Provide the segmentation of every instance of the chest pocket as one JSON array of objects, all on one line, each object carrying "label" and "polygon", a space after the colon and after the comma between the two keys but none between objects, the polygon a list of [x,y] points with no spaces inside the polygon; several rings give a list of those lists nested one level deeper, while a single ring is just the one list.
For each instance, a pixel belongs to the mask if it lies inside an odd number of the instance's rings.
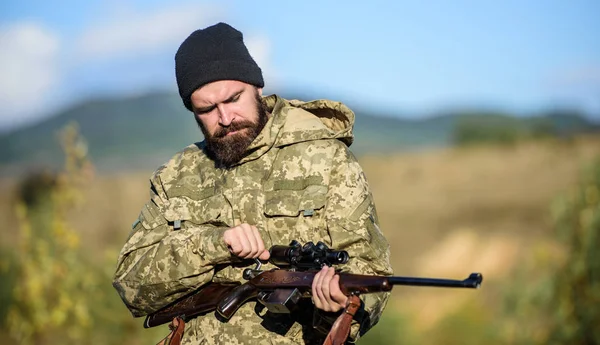
[{"label": "chest pocket", "polygon": [[194,225],[206,225],[223,226],[227,225],[224,218],[226,211],[225,206],[226,204],[223,196],[212,188],[200,190],[195,190],[188,188],[174,188],[168,191],[169,200],[169,204],[165,212],[165,218],[170,222],[172,222],[175,229],[181,228],[186,226],[188,222]]},{"label": "chest pocket", "polygon": [[[324,210],[326,202],[327,187],[322,185],[309,185],[301,189],[290,189],[283,185],[277,189],[265,192],[265,202],[264,211],[266,218],[266,227],[270,234],[274,244],[288,244],[293,240],[297,240],[301,242],[306,242],[311,241],[315,242],[325,240],[329,243],[324,216]],[[278,187],[277,182],[274,186]]]}]

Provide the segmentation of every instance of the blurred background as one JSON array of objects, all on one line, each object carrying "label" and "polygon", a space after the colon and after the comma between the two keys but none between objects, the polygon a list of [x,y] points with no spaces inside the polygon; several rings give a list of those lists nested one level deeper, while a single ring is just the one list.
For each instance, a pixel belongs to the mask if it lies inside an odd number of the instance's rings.
[{"label": "blurred background", "polygon": [[117,255],[147,197],[149,174],[178,150],[202,138],[190,113],[185,110],[177,93],[173,57],[179,45],[192,31],[223,21],[241,30],[252,54],[264,71],[266,92],[303,100],[326,98],[344,102],[356,112],[355,142],[352,146],[370,181],[384,232],[390,243],[395,274],[463,279],[471,272],[483,272],[483,288],[473,291],[396,287],[382,320],[359,344],[600,344],[600,73],[600,3],[596,1],[411,2],[375,1],[318,2],[246,1],[6,1],[0,6],[0,335],[4,344],[153,343],[167,333],[166,327],[144,330],[141,320],[132,318],[111,286]]}]

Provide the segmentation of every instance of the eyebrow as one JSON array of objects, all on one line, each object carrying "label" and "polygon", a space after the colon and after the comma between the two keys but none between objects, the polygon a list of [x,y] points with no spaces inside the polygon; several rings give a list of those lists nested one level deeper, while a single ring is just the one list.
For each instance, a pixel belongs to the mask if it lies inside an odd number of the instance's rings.
[{"label": "eyebrow", "polygon": [[[224,103],[230,103],[232,102],[244,92],[244,90],[243,89],[236,92],[231,96],[223,101],[221,102]],[[211,111],[216,108],[216,104],[210,106],[198,108],[197,106],[196,111],[198,113],[207,113]]]}]

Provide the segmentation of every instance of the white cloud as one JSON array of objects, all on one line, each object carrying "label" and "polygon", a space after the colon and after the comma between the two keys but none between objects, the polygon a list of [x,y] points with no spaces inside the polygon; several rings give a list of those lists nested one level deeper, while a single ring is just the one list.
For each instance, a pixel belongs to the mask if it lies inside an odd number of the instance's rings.
[{"label": "white cloud", "polygon": [[[168,52],[174,56],[176,50],[181,42],[193,31],[216,23],[220,21],[226,21],[224,8],[194,3],[185,3],[156,9],[144,12],[139,9],[120,6],[113,8],[111,17],[93,25],[83,32],[77,41],[75,52],[80,65],[101,61],[118,61],[125,58],[146,59],[153,59],[152,54]],[[276,85],[277,78],[270,62],[271,50],[271,45],[268,37],[243,30],[245,42],[251,54],[262,69],[266,84],[272,89]],[[129,81],[145,78],[136,75],[146,76],[150,73],[141,67],[128,70],[130,76]],[[141,85],[138,92],[143,92]],[[164,66],[172,69],[174,66]]]},{"label": "white cloud", "polygon": [[13,127],[18,124],[26,122],[36,116],[43,108],[48,96],[60,81],[59,62],[59,54],[60,42],[58,36],[51,31],[36,23],[30,22],[21,22],[0,29],[0,90],[0,103],[2,107],[0,114],[0,127]]},{"label": "white cloud", "polygon": [[[76,51],[81,63],[87,63],[91,61],[117,59],[131,57],[142,59],[155,52],[163,52],[168,50],[174,55],[179,44],[191,33],[195,30],[222,21],[224,16],[222,8],[194,3],[190,3],[167,8],[163,7],[150,12],[143,13],[138,9],[122,7],[115,8],[112,17],[93,26],[84,32],[78,40]],[[244,39],[252,56],[262,68],[265,80],[272,87],[275,80],[275,72],[271,69],[270,58],[270,41],[267,36],[244,32]]]},{"label": "white cloud", "polygon": [[193,31],[201,27],[212,24],[221,11],[214,6],[185,4],[161,9],[148,13],[142,13],[136,9],[120,9],[113,17],[94,26],[85,31],[78,40],[77,51],[82,59],[99,59],[116,58],[133,55],[138,56],[158,51],[178,44]]},{"label": "white cloud", "polygon": [[269,56],[270,52],[270,41],[266,37],[262,36],[253,36],[249,37],[244,37],[245,43],[251,55],[256,62],[261,66],[268,63]]},{"label": "white cloud", "polygon": [[278,86],[277,74],[270,61],[271,53],[271,42],[266,36],[252,35],[248,36],[244,35],[244,41],[250,53],[253,58],[261,68],[266,86],[267,87],[272,89]]},{"label": "white cloud", "polygon": [[[216,7],[193,3],[187,3],[146,11],[121,5],[111,7],[109,14],[100,15],[73,40],[66,40],[67,35],[72,37],[73,33],[65,32],[63,37],[36,22],[18,22],[10,26],[0,28],[0,80],[0,132],[47,115],[68,102],[78,101],[99,89],[116,93],[139,93],[151,88],[156,88],[159,83],[175,83],[170,73],[174,66],[165,64],[164,57],[166,53],[174,55],[179,44],[194,30],[225,20],[224,7]],[[276,79],[270,62],[271,45],[268,37],[243,30],[245,40],[250,52],[262,69],[267,87],[272,89]],[[170,72],[163,74],[157,73],[157,68]],[[135,65],[131,61],[145,61]],[[124,73],[122,65],[128,68]]]}]

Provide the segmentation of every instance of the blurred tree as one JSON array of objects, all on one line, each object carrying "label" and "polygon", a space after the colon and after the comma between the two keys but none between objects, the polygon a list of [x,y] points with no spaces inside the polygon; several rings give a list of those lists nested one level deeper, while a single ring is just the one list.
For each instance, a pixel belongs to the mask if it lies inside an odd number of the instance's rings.
[{"label": "blurred tree", "polygon": [[481,115],[479,116],[468,116],[460,118],[454,129],[453,133],[452,140],[455,145],[461,146],[483,144],[490,144],[511,145],[516,143],[523,135],[523,129],[516,120],[507,116],[489,116]]},{"label": "blurred tree", "polygon": [[62,145],[66,155],[64,171],[55,176],[45,172],[26,177],[20,187],[20,200],[16,206],[16,211],[20,226],[20,242],[15,252],[19,263],[12,304],[7,316],[7,324],[10,334],[23,344],[39,344],[49,342],[58,336],[64,344],[70,340],[81,340],[90,328],[90,308],[89,297],[95,285],[95,277],[86,267],[79,252],[79,237],[67,223],[67,214],[83,200],[79,189],[92,177],[92,167],[87,158],[87,148],[75,125],[70,125],[63,130],[60,135]]},{"label": "blurred tree", "polygon": [[478,145],[483,144],[506,145],[510,146],[520,141],[545,139],[558,137],[561,132],[567,129],[558,127],[564,123],[547,116],[543,116],[532,118],[519,118],[512,116],[497,114],[467,114],[459,117],[452,133],[452,143],[457,146]]},{"label": "blurred tree", "polygon": [[558,134],[558,130],[555,124],[546,117],[539,119],[535,119],[532,123],[530,127],[530,137],[534,139],[539,139],[556,137]]}]

